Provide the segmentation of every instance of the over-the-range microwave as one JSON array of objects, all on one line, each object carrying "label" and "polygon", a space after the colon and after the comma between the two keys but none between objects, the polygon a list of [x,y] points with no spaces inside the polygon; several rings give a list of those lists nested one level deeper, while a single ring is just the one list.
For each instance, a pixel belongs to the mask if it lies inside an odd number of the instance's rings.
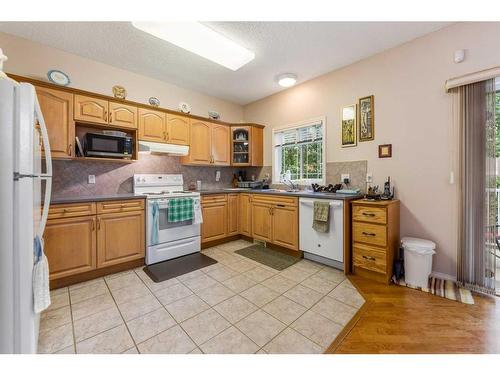
[{"label": "over-the-range microwave", "polygon": [[85,133],[85,156],[94,157],[101,157],[118,158],[129,159],[132,157],[133,149],[133,142],[132,137],[126,136],[111,135],[96,133]]}]

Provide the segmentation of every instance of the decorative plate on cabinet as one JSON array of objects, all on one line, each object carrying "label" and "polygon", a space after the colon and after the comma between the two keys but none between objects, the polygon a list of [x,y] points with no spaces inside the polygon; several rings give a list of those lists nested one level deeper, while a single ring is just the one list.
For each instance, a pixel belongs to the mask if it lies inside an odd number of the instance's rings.
[{"label": "decorative plate on cabinet", "polygon": [[151,106],[159,107],[160,106],[160,102],[158,98],[154,97],[150,97],[148,101]]},{"label": "decorative plate on cabinet", "polygon": [[68,86],[71,82],[68,75],[65,73],[59,70],[49,70],[47,74],[47,77],[49,81],[55,84],[62,86]]},{"label": "decorative plate on cabinet", "polygon": [[189,113],[191,112],[191,108],[189,104],[185,102],[180,102],[179,105],[179,110],[184,113]]}]

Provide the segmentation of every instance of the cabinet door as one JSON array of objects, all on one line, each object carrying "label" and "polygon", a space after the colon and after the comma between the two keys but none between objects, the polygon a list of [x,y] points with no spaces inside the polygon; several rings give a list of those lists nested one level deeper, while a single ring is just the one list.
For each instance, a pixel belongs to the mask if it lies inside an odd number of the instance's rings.
[{"label": "cabinet door", "polygon": [[65,157],[71,157],[73,154],[73,146],[75,130],[73,119],[73,94],[66,92],[40,87],[36,87],[37,96],[40,106],[47,128],[52,158]]},{"label": "cabinet door", "polygon": [[166,142],[166,117],[163,112],[155,111],[147,109],[139,108],[138,115],[139,136],[139,140],[149,141],[156,142]]},{"label": "cabinet door", "polygon": [[96,123],[104,124],[108,124],[108,101],[106,100],[80,95],[74,95],[74,119],[77,120]]},{"label": "cabinet door", "polygon": [[251,143],[251,166],[263,166],[263,129],[252,126],[251,131],[251,135],[250,139]]},{"label": "cabinet door", "polygon": [[251,194],[242,194],[241,192],[239,199],[239,230],[240,234],[250,237],[252,236],[252,219],[251,198]]},{"label": "cabinet door", "polygon": [[183,163],[207,165],[211,163],[212,158],[211,151],[212,146],[211,143],[211,126],[209,123],[197,120],[191,120],[190,150],[188,156],[182,159]]},{"label": "cabinet door", "polygon": [[52,280],[77,274],[84,272],[90,271],[96,268],[96,216],[84,216],[69,218],[48,220],[44,234],[44,250],[49,262],[50,279]]},{"label": "cabinet door", "polygon": [[97,220],[98,233],[97,234],[97,266],[98,268],[117,264],[145,257],[145,232],[144,211],[136,211],[122,213],[104,214],[98,215]]},{"label": "cabinet door", "polygon": [[190,133],[189,118],[181,116],[167,114],[167,139],[168,143],[176,144],[181,145],[189,145],[190,137]]},{"label": "cabinet door", "polygon": [[272,226],[271,205],[252,202],[252,233],[254,238],[270,242],[272,241]]},{"label": "cabinet door", "polygon": [[239,230],[239,224],[238,226],[239,218],[239,194],[228,194],[228,235],[234,235],[238,234]]},{"label": "cabinet door", "polygon": [[136,129],[138,121],[137,119],[138,113],[137,107],[129,105],[119,103],[115,102],[109,102],[109,124],[111,125],[130,128]]},{"label": "cabinet door", "polygon": [[203,223],[201,227],[201,239],[202,243],[223,238],[225,238],[227,234],[227,205],[226,201],[221,203],[216,203],[206,204],[202,205]]},{"label": "cabinet door", "polygon": [[211,124],[212,128],[211,132],[212,148],[212,163],[216,165],[230,165],[231,159],[230,153],[231,145],[231,132],[229,127],[224,125],[215,124]]},{"label": "cabinet door", "polygon": [[281,207],[276,206],[272,208],[272,219],[273,223],[272,228],[272,237],[273,243],[289,248],[293,250],[298,250],[298,211],[296,207],[285,206]]}]

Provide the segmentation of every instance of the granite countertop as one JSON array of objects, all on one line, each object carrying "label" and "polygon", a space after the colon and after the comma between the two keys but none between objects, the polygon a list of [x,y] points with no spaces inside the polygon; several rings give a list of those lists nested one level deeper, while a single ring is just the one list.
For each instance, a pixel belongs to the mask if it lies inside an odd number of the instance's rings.
[{"label": "granite countertop", "polygon": [[132,193],[127,193],[123,194],[116,194],[104,195],[88,196],[66,197],[57,197],[51,199],[51,204],[60,204],[70,203],[89,202],[104,201],[117,200],[142,199],[147,198],[143,195],[136,195]]},{"label": "granite countertop", "polygon": [[224,189],[204,190],[200,191],[200,195],[221,194],[245,192],[254,194],[258,194],[279,195],[300,197],[309,198],[325,199],[340,200],[350,200],[362,198],[364,196],[361,194],[348,194],[326,193],[319,193],[308,191],[303,190],[295,192],[291,192],[287,191],[272,189],[256,189],[234,188],[222,188]]}]

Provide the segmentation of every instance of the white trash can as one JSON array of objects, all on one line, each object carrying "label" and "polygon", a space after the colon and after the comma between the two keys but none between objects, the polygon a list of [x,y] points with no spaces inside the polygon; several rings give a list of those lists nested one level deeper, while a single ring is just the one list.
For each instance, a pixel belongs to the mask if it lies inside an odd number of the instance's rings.
[{"label": "white trash can", "polygon": [[404,237],[401,242],[404,249],[405,282],[409,285],[424,288],[428,288],[428,278],[432,271],[432,256],[435,252],[436,245],[433,241],[409,237]]}]

